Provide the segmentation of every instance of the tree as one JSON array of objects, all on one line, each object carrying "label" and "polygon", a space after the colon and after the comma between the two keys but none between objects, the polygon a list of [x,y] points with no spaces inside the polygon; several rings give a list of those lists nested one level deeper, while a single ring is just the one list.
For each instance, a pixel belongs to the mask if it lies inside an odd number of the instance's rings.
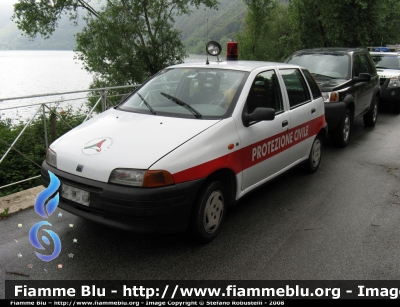
[{"label": "tree", "polygon": [[241,59],[254,60],[265,60],[267,55],[266,55],[265,51],[268,47],[268,42],[266,33],[268,32],[268,22],[272,11],[277,4],[277,0],[242,0],[248,5],[248,11],[245,18],[245,28],[236,36],[239,44]]},{"label": "tree", "polygon": [[314,47],[332,47],[336,46],[351,47],[365,47],[373,45],[380,45],[382,41],[383,36],[389,45],[399,40],[399,36],[398,31],[391,31],[391,29],[397,29],[400,11],[400,2],[397,0],[344,0],[340,1],[334,0],[290,0],[290,7],[293,15],[295,15],[296,27],[302,40],[303,47],[309,48]]},{"label": "tree", "polygon": [[400,32],[396,30],[399,26],[400,14],[400,0],[344,0],[340,1],[334,0],[289,0],[288,4],[281,3],[277,4],[267,0],[243,0],[248,6],[248,11],[245,22],[246,26],[237,36],[240,50],[240,55],[242,59],[275,61],[282,61],[293,52],[299,49],[325,47],[357,47],[378,46],[382,44],[395,44],[400,42]]},{"label": "tree", "polygon": [[197,8],[202,4],[211,8],[217,8],[218,0],[105,0],[105,5],[96,11],[86,0],[20,0],[14,6],[14,13],[13,17],[19,29],[23,30],[29,37],[33,38],[38,34],[44,37],[49,37],[57,27],[57,23],[63,14],[68,14],[71,20],[75,21],[83,9],[89,14],[85,17],[86,25],[82,31],[77,34],[77,45],[76,50],[77,58],[83,61],[84,67],[95,75],[92,87],[103,86],[110,86],[140,83],[166,66],[182,62],[185,57],[185,50],[180,38],[180,33],[173,28],[174,17],[183,14],[190,14],[192,8]]}]

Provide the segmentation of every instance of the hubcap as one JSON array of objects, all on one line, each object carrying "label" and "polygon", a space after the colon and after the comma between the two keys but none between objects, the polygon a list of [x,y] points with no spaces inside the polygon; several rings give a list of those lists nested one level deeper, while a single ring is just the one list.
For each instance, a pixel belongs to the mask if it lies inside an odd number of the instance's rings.
[{"label": "hubcap", "polygon": [[210,234],[216,231],[221,221],[224,208],[224,201],[222,193],[219,191],[214,191],[209,197],[206,203],[204,213],[203,220],[204,230]]},{"label": "hubcap", "polygon": [[349,137],[350,127],[350,117],[348,116],[347,115],[344,121],[343,134],[343,140],[346,141],[347,141],[348,137]]},{"label": "hubcap", "polygon": [[318,166],[321,158],[321,143],[319,139],[316,139],[313,146],[311,155],[311,159],[312,165],[314,168]]}]

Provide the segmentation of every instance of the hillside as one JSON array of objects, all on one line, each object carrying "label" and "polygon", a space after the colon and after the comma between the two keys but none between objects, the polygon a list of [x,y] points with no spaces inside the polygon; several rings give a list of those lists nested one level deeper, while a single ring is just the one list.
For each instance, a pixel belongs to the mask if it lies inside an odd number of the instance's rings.
[{"label": "hillside", "polygon": [[190,16],[180,16],[176,18],[175,27],[182,32],[182,40],[187,49],[187,52],[191,54],[201,54],[205,53],[205,46],[208,40],[214,40],[220,42],[223,47],[227,41],[235,39],[235,34],[240,30],[244,23],[244,20],[247,8],[242,0],[219,0],[220,4],[217,10],[212,10],[201,6],[198,10],[194,10]]},{"label": "hillside", "polygon": [[[187,49],[187,53],[194,54],[201,54],[205,52],[205,46],[208,40],[216,40],[223,46],[231,39],[235,39],[235,33],[239,31],[243,24],[246,11],[246,6],[242,0],[220,0],[220,4],[218,10],[211,10],[203,6],[198,9],[193,8],[191,16],[177,16],[175,20],[175,26],[182,34],[182,40]],[[13,5],[9,3],[0,3],[0,50],[73,50],[75,47],[75,34],[83,29],[84,23],[82,19],[78,21],[78,26],[74,26],[66,17],[61,20],[57,29],[49,39],[44,39],[39,36],[32,40],[22,34],[22,33],[11,19],[13,12]]]},{"label": "hillside", "polygon": [[54,33],[49,39],[44,39],[39,36],[32,40],[22,34],[22,33],[11,19],[13,12],[13,4],[7,3],[0,3],[0,50],[73,50],[75,46],[75,39],[74,35],[82,29],[84,24],[83,20],[79,20],[78,26],[73,26],[68,18],[64,18],[59,22],[59,26]]}]

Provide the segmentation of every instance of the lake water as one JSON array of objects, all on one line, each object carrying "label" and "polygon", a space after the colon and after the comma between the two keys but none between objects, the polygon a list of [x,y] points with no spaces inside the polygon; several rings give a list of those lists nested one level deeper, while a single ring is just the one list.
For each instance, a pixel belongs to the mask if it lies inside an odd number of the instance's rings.
[{"label": "lake water", "polygon": [[[39,51],[35,50],[19,51],[0,51],[0,118],[18,118],[25,119],[33,116],[39,106],[14,109],[8,109],[12,107],[34,103],[54,101],[62,101],[65,97],[61,96],[34,98],[19,100],[2,101],[2,99],[16,97],[84,90],[88,89],[92,80],[92,75],[83,69],[82,63],[74,59],[74,51]],[[185,62],[201,61],[206,59],[206,55],[190,55]],[[86,98],[86,93],[73,95]]]}]

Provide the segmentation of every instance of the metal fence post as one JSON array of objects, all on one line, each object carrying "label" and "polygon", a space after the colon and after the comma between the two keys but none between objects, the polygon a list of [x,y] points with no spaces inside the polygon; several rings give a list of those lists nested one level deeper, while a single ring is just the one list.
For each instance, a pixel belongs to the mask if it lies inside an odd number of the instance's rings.
[{"label": "metal fence post", "polygon": [[104,90],[101,91],[102,103],[102,111],[103,113],[106,109],[106,91]]},{"label": "metal fence post", "polygon": [[45,106],[45,105],[46,104],[42,104],[43,115],[44,129],[45,138],[46,150],[47,150],[48,146],[49,148],[48,141],[47,131],[46,122]]}]

